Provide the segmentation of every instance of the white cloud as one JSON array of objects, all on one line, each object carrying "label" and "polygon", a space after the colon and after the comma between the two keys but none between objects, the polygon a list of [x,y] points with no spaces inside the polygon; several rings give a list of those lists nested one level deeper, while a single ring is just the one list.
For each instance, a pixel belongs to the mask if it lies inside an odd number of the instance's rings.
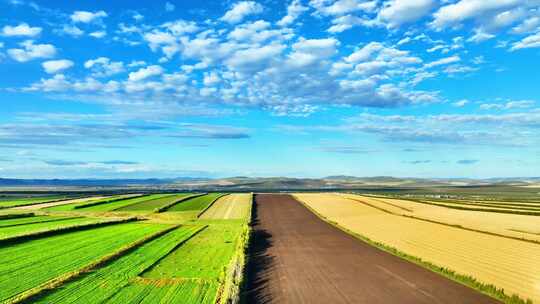
[{"label": "white cloud", "polygon": [[292,45],[293,50],[297,52],[306,53],[320,57],[318,58],[333,56],[337,51],[336,49],[340,44],[338,40],[334,38],[314,39],[306,39],[302,37],[297,42]]},{"label": "white cloud", "polygon": [[466,99],[465,99],[452,103],[452,106],[457,107],[463,107],[469,103],[470,102]]},{"label": "white cloud", "polygon": [[482,104],[481,103],[480,108],[484,110],[502,110],[521,109],[530,108],[534,106],[535,106],[536,102],[531,100],[521,100],[519,101],[509,101],[505,103],[491,104]]},{"label": "white cloud", "polygon": [[19,44],[24,48],[20,49],[8,49],[7,52],[10,57],[17,61],[21,62],[25,62],[29,61],[33,59],[42,58],[50,58],[56,56],[56,49],[53,45],[49,44],[36,44],[31,40],[27,40]]},{"label": "white cloud", "polygon": [[82,11],[75,11],[70,17],[73,22],[80,23],[90,23],[92,22],[101,20],[103,18],[108,16],[106,12],[102,10],[96,12]]},{"label": "white cloud", "polygon": [[129,73],[129,80],[132,81],[139,81],[154,76],[161,75],[164,71],[162,67],[158,65],[152,65],[145,68],[142,68],[135,72],[133,72]]},{"label": "white cloud", "polygon": [[329,0],[311,0],[310,5],[316,9],[318,13],[323,15],[338,16],[347,14],[359,11],[371,12],[375,10],[377,6],[377,1],[353,0],[335,0],[337,1]]},{"label": "white cloud", "polygon": [[400,26],[402,24],[413,22],[429,14],[435,5],[434,0],[392,0],[385,3],[384,7],[379,12],[378,17],[385,22],[392,28]]},{"label": "white cloud", "polygon": [[5,36],[20,36],[33,37],[37,36],[42,32],[42,28],[40,27],[32,27],[30,26],[26,23],[22,23],[16,26],[11,26],[7,25],[3,27],[2,31],[2,35]]},{"label": "white cloud", "polygon": [[513,32],[517,34],[521,34],[531,32],[539,28],[540,28],[540,18],[539,16],[535,16],[529,18],[525,20],[520,24],[516,26],[512,29]]},{"label": "white cloud", "polygon": [[205,86],[211,86],[216,84],[220,82],[221,80],[219,76],[216,72],[208,72],[210,73],[205,73],[204,77],[203,82]]},{"label": "white cloud", "polygon": [[467,40],[469,42],[473,42],[478,43],[491,39],[495,37],[495,35],[485,32],[481,29],[479,29],[475,31],[475,35],[474,35]]},{"label": "white cloud", "polygon": [[243,50],[236,51],[225,63],[233,69],[244,70],[259,69],[273,58],[281,54],[285,46],[280,44],[274,44],[261,47],[255,47]]},{"label": "white cloud", "polygon": [[95,38],[102,38],[106,36],[106,32],[104,31],[96,31],[89,34],[89,35]]},{"label": "white cloud", "polygon": [[510,8],[523,2],[522,0],[488,0],[490,1],[482,0],[460,0],[460,1],[441,7],[434,15],[434,19],[431,25],[438,29],[442,29],[448,26],[454,25],[469,19],[479,17],[498,10]]},{"label": "white cloud", "polygon": [[431,68],[436,66],[445,65],[458,62],[462,60],[461,59],[459,56],[455,55],[453,56],[444,58],[434,61],[431,62],[424,65],[427,68]]},{"label": "white cloud", "polygon": [[166,2],[165,5],[165,11],[170,12],[171,12],[175,10],[175,5],[169,2]]},{"label": "white cloud", "polygon": [[287,8],[287,15],[285,16],[276,23],[280,26],[287,26],[291,24],[304,12],[308,10],[308,8],[302,5],[301,1],[299,0],[292,0],[288,7]]},{"label": "white cloud", "polygon": [[115,62],[106,57],[100,57],[95,59],[89,60],[84,63],[84,67],[92,71],[92,76],[97,77],[106,77],[114,75],[120,73],[124,72],[125,70],[123,62]]},{"label": "white cloud", "polygon": [[64,25],[60,31],[58,32],[65,34],[75,37],[79,37],[83,35],[84,33],[84,31],[79,28],[75,26],[69,25]]},{"label": "white cloud", "polygon": [[42,65],[46,73],[50,74],[54,74],[60,71],[70,68],[74,65],[73,61],[65,59],[61,59],[63,60],[52,60],[43,62]]},{"label": "white cloud", "polygon": [[384,47],[381,43],[377,42],[370,42],[370,43],[348,56],[345,60],[353,63],[368,60],[374,54],[379,51],[383,49]]},{"label": "white cloud", "polygon": [[540,46],[540,32],[537,33],[524,38],[520,41],[514,43],[510,49],[512,51],[529,48],[539,48]]},{"label": "white cloud", "polygon": [[252,1],[242,1],[234,4],[232,8],[228,11],[225,14],[221,19],[221,20],[232,24],[237,23],[243,20],[247,16],[261,13],[264,9],[263,6],[256,2]]}]

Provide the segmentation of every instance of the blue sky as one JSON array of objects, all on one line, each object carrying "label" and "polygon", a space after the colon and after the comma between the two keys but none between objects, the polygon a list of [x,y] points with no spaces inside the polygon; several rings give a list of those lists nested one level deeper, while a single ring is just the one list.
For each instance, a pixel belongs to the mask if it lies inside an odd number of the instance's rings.
[{"label": "blue sky", "polygon": [[341,174],[361,176],[468,177],[539,176],[540,157],[540,0],[367,0],[212,1],[52,1],[0,0],[0,176],[18,178],[124,178],[194,176],[222,177],[232,175],[314,177]]}]

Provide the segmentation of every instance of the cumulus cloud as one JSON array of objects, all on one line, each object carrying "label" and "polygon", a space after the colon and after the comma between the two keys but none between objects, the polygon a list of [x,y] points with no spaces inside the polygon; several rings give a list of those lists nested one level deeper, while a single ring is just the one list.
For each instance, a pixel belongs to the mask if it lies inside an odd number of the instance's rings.
[{"label": "cumulus cloud", "polygon": [[104,31],[96,31],[89,34],[89,35],[95,38],[102,38],[106,36],[106,32]]},{"label": "cumulus cloud", "polygon": [[145,68],[142,68],[135,72],[133,72],[129,73],[129,80],[132,81],[139,81],[154,76],[161,75],[164,71],[162,67],[158,65],[152,65]]},{"label": "cumulus cloud", "polygon": [[378,18],[385,22],[391,28],[400,26],[402,24],[413,22],[429,14],[435,6],[435,1],[431,0],[392,0],[385,3],[384,7],[378,12]]},{"label": "cumulus cloud", "polygon": [[112,61],[106,57],[99,57],[99,58],[88,60],[84,63],[84,67],[91,70],[94,77],[105,77],[114,75],[125,71],[124,63],[119,61]]},{"label": "cumulus cloud", "polygon": [[40,27],[32,27],[30,26],[26,23],[22,23],[16,26],[11,26],[7,25],[3,27],[2,31],[2,35],[5,36],[14,36],[33,37],[37,36],[42,32],[42,28]]},{"label": "cumulus cloud", "polygon": [[424,65],[426,68],[430,68],[438,66],[445,65],[458,62],[462,60],[461,59],[459,56],[455,55],[453,56],[452,56],[444,58],[428,63]]},{"label": "cumulus cloud", "polygon": [[512,51],[521,50],[519,49],[535,48],[539,48],[540,46],[540,32],[537,33],[524,38],[520,41],[514,43],[510,49]]},{"label": "cumulus cloud", "polygon": [[50,58],[56,56],[56,49],[53,45],[49,44],[34,44],[34,41],[28,40],[19,44],[23,48],[11,49],[7,50],[8,55],[13,59],[19,62],[26,62],[34,59],[43,58]]},{"label": "cumulus cloud", "polygon": [[260,14],[264,9],[262,5],[256,2],[252,1],[242,1],[234,4],[230,10],[226,12],[224,16],[220,20],[233,24],[241,22],[244,18],[250,15]]},{"label": "cumulus cloud", "polygon": [[65,59],[60,59],[62,60],[52,60],[43,62],[42,65],[46,73],[50,74],[54,74],[72,67],[74,65],[73,61]]},{"label": "cumulus cloud", "polygon": [[287,8],[287,15],[285,16],[276,23],[280,26],[287,26],[291,24],[304,12],[308,10],[308,8],[302,5],[301,1],[299,0],[292,0],[288,7]]},{"label": "cumulus cloud", "polygon": [[103,18],[107,17],[108,16],[106,12],[102,10],[94,12],[86,11],[75,11],[70,17],[73,22],[78,23],[89,23],[99,21]]}]

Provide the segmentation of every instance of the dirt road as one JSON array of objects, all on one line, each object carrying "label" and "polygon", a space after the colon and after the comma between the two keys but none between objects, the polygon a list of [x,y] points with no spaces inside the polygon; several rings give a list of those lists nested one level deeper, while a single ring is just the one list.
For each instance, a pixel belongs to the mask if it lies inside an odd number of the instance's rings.
[{"label": "dirt road", "polygon": [[248,287],[246,293],[247,303],[350,303],[361,304],[393,303],[408,304],[460,303],[481,304],[498,302],[486,296],[416,265],[384,252],[362,242],[321,220],[293,198],[287,195],[264,194],[256,196],[254,207],[255,224],[253,241],[250,251],[253,256],[248,266]]}]

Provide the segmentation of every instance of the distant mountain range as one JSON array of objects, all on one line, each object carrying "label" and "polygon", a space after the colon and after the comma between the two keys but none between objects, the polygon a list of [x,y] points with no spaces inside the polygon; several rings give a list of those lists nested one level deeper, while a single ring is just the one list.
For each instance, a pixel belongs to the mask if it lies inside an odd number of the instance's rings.
[{"label": "distant mountain range", "polygon": [[435,178],[431,179],[417,178],[401,178],[385,176],[374,177],[330,176],[322,178],[256,177],[239,177],[222,178],[218,179],[181,177],[165,179],[154,178],[148,179],[18,179],[0,178],[0,187],[113,187],[158,188],[169,189],[232,190],[243,190],[260,189],[277,190],[302,189],[344,189],[367,188],[406,188],[464,186],[482,186],[493,185],[526,186],[531,187],[540,186],[540,177],[475,179],[461,178]]}]

